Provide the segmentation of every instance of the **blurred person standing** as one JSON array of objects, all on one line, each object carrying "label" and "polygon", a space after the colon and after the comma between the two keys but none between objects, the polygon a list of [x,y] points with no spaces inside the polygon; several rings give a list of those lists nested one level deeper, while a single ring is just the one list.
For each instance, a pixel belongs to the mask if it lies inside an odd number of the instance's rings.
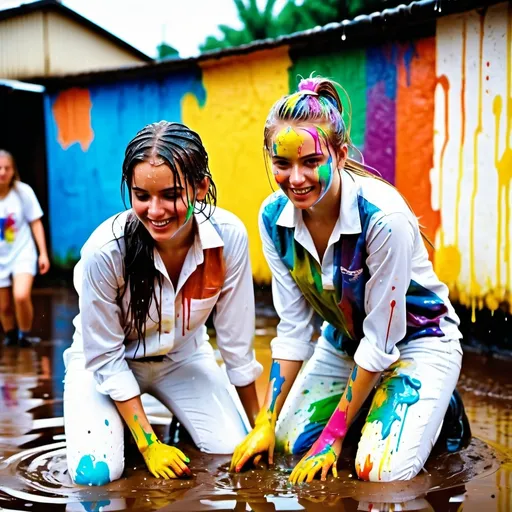
[{"label": "blurred person standing", "polygon": [[5,150],[0,150],[0,321],[5,334],[4,344],[11,346],[30,347],[29,333],[32,327],[33,317],[33,307],[31,297],[33,281],[38,269],[41,274],[47,273],[50,267],[43,225],[41,220],[43,213],[35,194],[30,186],[21,182],[13,156]]}]

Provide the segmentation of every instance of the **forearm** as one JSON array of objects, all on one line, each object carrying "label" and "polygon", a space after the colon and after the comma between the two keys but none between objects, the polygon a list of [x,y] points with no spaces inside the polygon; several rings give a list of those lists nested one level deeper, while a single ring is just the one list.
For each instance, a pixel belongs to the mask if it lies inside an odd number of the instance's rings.
[{"label": "forearm", "polygon": [[254,427],[256,417],[259,411],[259,407],[257,395],[256,390],[255,382],[245,386],[236,387],[237,392],[246,413],[248,417],[251,427]]},{"label": "forearm", "polygon": [[142,452],[149,446],[158,440],[148,420],[142,405],[140,395],[125,401],[113,401],[122,417],[128,426],[136,442],[138,449]]},{"label": "forearm", "polygon": [[336,409],[329,420],[319,439],[321,445],[331,445],[336,441],[344,438],[348,429],[361,407],[380,378],[382,372],[369,372],[355,364],[344,392]]},{"label": "forearm", "polygon": [[302,365],[302,361],[277,360],[273,360],[269,382],[264,403],[258,415],[257,421],[265,418],[269,420],[274,426],[284,403],[295,380],[299,372]]},{"label": "forearm", "polygon": [[41,219],[37,219],[30,224],[33,236],[37,246],[39,253],[43,255],[47,255],[47,250],[44,229]]}]

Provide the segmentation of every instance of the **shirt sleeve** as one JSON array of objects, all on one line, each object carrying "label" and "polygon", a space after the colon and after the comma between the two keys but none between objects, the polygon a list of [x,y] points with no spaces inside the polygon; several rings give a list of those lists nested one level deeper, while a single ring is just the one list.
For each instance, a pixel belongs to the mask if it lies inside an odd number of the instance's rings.
[{"label": "shirt sleeve", "polygon": [[406,336],[406,294],[410,283],[415,231],[411,222],[404,213],[392,213],[377,219],[369,229],[367,235],[367,244],[368,256],[366,261],[370,274],[365,290],[365,310],[367,315],[363,323],[364,335],[354,356],[355,362],[364,369],[373,372],[382,372],[397,360],[400,354],[396,344]]},{"label": "shirt sleeve", "polygon": [[32,188],[28,184],[23,184],[22,192],[23,198],[23,210],[25,218],[29,224],[30,223],[41,218],[43,216],[43,212],[41,208],[38,200]]},{"label": "shirt sleeve", "polygon": [[112,255],[97,249],[86,252],[82,258],[83,277],[81,281],[80,306],[81,325],[86,369],[92,371],[98,384],[97,388],[100,393],[110,396],[115,401],[125,401],[140,394],[139,386],[125,359],[123,316],[121,309],[117,302],[119,290],[116,275],[122,275],[122,268],[119,261],[117,272],[115,263]]},{"label": "shirt sleeve", "polygon": [[255,381],[262,372],[262,365],[256,360],[253,345],[253,338],[255,330],[255,304],[253,283],[248,248],[248,237],[244,226],[240,222],[240,226],[234,226],[232,232],[226,236],[224,251],[226,266],[226,272],[224,284],[215,307],[214,317],[213,321],[217,337],[217,344],[225,363],[229,380],[234,386],[245,386]]},{"label": "shirt sleeve", "polygon": [[262,241],[264,255],[272,273],[272,291],[273,303],[280,320],[277,329],[277,336],[271,341],[272,358],[296,361],[303,361],[309,358],[315,349],[312,340],[315,329],[314,311],[304,297],[302,292],[293,279],[288,269],[281,260],[269,235],[262,219],[262,211],[260,211],[259,220],[259,228]]}]

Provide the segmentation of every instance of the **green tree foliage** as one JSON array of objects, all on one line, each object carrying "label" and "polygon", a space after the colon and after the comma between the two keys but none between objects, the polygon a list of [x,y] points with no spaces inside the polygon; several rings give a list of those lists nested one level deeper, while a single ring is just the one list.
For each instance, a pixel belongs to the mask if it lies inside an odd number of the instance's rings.
[{"label": "green tree foliage", "polygon": [[255,0],[233,0],[237,8],[239,18],[243,24],[243,29],[236,29],[223,25],[218,26],[223,36],[219,38],[210,35],[200,47],[201,51],[205,51],[242,45],[257,40],[272,38],[325,25],[332,22],[340,22],[345,19],[350,19],[360,14],[373,12],[398,5],[404,0],[304,0],[298,6],[298,0],[288,0],[279,14],[273,13],[276,0],[267,0],[265,7],[260,11]]},{"label": "green tree foliage", "polygon": [[179,52],[173,47],[169,45],[164,42],[161,43],[161,44],[157,46],[157,59],[160,60],[168,58],[177,57],[179,57]]},{"label": "green tree foliage", "polygon": [[200,46],[201,51],[238,46],[249,43],[255,40],[264,39],[278,35],[274,30],[276,26],[273,11],[276,0],[267,0],[265,7],[260,12],[256,0],[234,0],[238,13],[239,18],[243,24],[243,28],[239,30],[223,25],[218,25],[222,35],[221,39],[210,35],[207,39],[204,44]]}]

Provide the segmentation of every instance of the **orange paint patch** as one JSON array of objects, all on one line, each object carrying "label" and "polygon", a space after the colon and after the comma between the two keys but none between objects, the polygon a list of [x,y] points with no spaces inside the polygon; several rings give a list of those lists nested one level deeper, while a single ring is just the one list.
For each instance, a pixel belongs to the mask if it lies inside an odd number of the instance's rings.
[{"label": "orange paint patch", "polygon": [[91,126],[91,115],[92,103],[88,89],[73,88],[64,91],[59,94],[53,105],[53,114],[58,130],[58,141],[62,148],[66,149],[75,143],[79,143],[83,151],[87,151],[94,138],[94,133]]},{"label": "orange paint patch", "polygon": [[187,280],[182,289],[182,296],[183,330],[182,334],[185,335],[185,328],[190,329],[191,299],[201,300],[213,297],[221,291],[225,278],[225,266],[222,247],[218,247],[204,250],[204,260],[202,264],[198,266],[194,272]]},{"label": "orange paint patch", "polygon": [[436,42],[434,37],[415,41],[415,54],[408,67],[402,57],[398,69],[398,81],[396,109],[396,186],[406,198],[420,220],[424,232],[433,243],[441,222],[439,211],[433,211],[431,204],[431,186],[429,174],[433,166],[434,148],[433,144],[436,77]]},{"label": "orange paint patch", "polygon": [[365,481],[369,481],[370,477],[370,473],[373,468],[373,462],[371,461],[371,457],[368,453],[366,460],[365,461],[364,468],[361,470],[360,466],[358,464],[356,468],[357,472],[357,473],[360,479]]}]

